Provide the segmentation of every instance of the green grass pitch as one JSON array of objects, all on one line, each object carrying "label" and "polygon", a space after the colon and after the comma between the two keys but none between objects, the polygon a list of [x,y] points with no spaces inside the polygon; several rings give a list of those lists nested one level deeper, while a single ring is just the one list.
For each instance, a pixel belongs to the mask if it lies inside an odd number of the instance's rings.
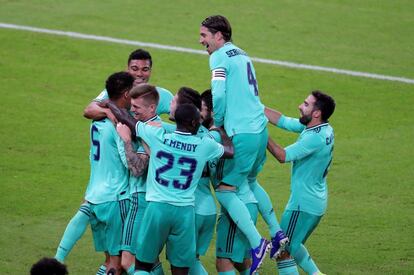
[{"label": "green grass pitch", "polygon": [[[0,89],[1,93],[0,130],[0,272],[7,274],[27,274],[32,263],[44,256],[53,256],[66,224],[79,207],[89,176],[88,152],[89,142],[89,122],[82,117],[83,108],[101,91],[108,74],[125,69],[127,56],[136,47],[0,28]],[[331,94],[337,102],[337,109],[331,120],[336,134],[334,160],[328,177],[329,204],[327,213],[307,243],[309,251],[323,272],[330,274],[414,274],[414,146],[414,122],[413,117],[414,85],[320,72],[294,69],[255,63],[261,98],[265,104],[291,116],[298,116],[297,107],[312,89],[320,89]],[[209,14],[224,14],[232,22],[234,42],[248,52],[250,56],[388,75],[414,79],[414,19],[414,2],[377,0],[284,1],[104,1],[0,0],[0,22],[99,35],[199,49],[198,32],[200,22]],[[155,60],[151,82],[175,92],[181,86],[190,86],[201,91],[208,87],[210,79],[207,56],[173,52],[148,48]],[[279,218],[289,194],[289,165],[280,165],[270,156],[259,179],[270,195]],[[90,230],[73,250],[67,261],[70,274],[94,274],[104,257],[94,252]],[[270,127],[270,135],[284,146],[294,142],[297,136]],[[203,260],[211,273],[215,273],[213,244]],[[275,264],[267,259],[260,274],[275,274]],[[259,220],[259,230],[267,236],[264,224]]]}]

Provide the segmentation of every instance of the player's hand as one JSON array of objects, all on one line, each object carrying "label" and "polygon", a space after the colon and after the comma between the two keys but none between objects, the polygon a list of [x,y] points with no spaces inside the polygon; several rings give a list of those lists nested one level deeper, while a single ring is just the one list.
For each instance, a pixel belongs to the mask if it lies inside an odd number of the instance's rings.
[{"label": "player's hand", "polygon": [[126,125],[121,123],[117,123],[116,125],[116,129],[119,135],[124,142],[131,142],[131,131]]}]

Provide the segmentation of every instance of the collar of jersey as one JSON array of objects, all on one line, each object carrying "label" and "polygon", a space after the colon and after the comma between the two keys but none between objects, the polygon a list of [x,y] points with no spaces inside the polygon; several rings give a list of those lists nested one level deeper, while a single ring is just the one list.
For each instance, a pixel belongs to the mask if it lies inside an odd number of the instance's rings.
[{"label": "collar of jersey", "polygon": [[175,129],[174,133],[182,135],[189,135],[187,136],[193,135],[189,132],[184,132],[176,130]]},{"label": "collar of jersey", "polygon": [[306,130],[311,130],[319,127],[323,127],[328,125],[327,121],[326,123],[322,123],[311,127],[309,128],[304,129]]},{"label": "collar of jersey", "polygon": [[158,119],[158,115],[155,115],[155,116],[145,121],[142,122],[145,123],[146,123],[150,121],[154,121]]}]

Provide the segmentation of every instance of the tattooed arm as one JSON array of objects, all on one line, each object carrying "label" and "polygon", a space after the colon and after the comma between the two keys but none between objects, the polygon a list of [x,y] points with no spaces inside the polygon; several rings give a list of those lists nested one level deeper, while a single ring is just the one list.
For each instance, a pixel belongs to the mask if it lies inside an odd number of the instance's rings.
[{"label": "tattooed arm", "polygon": [[128,167],[131,172],[135,177],[139,177],[143,175],[146,171],[148,166],[149,160],[149,156],[145,153],[136,153],[132,145],[131,141],[126,141],[128,142],[124,142],[125,146],[126,160],[127,158]]},{"label": "tattooed arm", "polygon": [[121,123],[117,123],[116,129],[119,135],[124,142],[125,153],[128,167],[132,174],[136,177],[142,176],[146,171],[148,166],[149,160],[149,155],[145,153],[137,153],[134,149],[132,145],[131,138],[131,130],[125,125]]}]

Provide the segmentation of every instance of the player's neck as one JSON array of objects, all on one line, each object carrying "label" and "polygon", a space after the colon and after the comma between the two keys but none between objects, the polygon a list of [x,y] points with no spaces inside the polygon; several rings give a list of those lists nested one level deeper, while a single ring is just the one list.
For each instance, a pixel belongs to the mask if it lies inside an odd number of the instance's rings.
[{"label": "player's neck", "polygon": [[314,119],[310,121],[306,126],[306,128],[310,128],[321,124],[324,123],[324,122],[319,119],[315,120],[317,119]]}]

